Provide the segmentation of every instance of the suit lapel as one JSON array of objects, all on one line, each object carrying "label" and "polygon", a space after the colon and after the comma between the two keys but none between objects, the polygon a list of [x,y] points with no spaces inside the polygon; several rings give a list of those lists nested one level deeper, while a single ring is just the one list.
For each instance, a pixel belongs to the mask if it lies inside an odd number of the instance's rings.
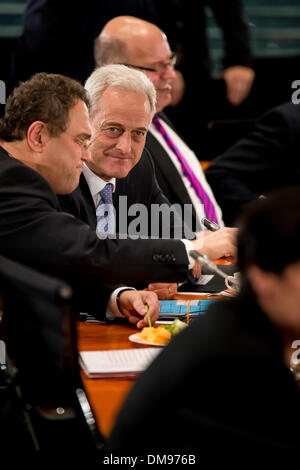
[{"label": "suit lapel", "polygon": [[80,183],[79,185],[83,198],[87,221],[92,228],[95,229],[97,224],[97,220],[96,216],[95,205],[88,185],[83,173],[82,172],[80,179]]},{"label": "suit lapel", "polygon": [[[150,151],[152,157],[156,165],[164,176],[165,180],[168,181],[168,185],[172,187],[172,191],[176,194],[181,204],[193,204],[189,196],[181,177],[166,151],[164,149],[154,136],[149,131],[147,135],[147,147]],[[194,209],[193,210],[194,217],[195,216]]]}]

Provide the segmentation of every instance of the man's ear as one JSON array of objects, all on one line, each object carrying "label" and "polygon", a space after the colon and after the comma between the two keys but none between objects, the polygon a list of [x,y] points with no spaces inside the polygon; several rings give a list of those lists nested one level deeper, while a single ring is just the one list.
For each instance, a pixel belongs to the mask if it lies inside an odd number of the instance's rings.
[{"label": "man's ear", "polygon": [[34,151],[39,153],[42,152],[47,141],[49,135],[47,129],[46,124],[41,121],[34,121],[29,127],[27,133],[27,142],[30,148]]},{"label": "man's ear", "polygon": [[249,266],[247,270],[247,276],[249,280],[253,290],[256,295],[266,297],[273,295],[274,291],[274,283],[276,279],[276,274],[271,272],[265,271],[260,268],[256,265],[252,264],[254,265]]}]

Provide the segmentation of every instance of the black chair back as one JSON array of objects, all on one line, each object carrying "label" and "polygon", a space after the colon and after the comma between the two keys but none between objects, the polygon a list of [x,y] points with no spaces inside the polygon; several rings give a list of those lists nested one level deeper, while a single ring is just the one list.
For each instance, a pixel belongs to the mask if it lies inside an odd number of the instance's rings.
[{"label": "black chair back", "polygon": [[[7,368],[5,372],[8,386],[15,394],[15,400],[22,411],[35,449],[47,450],[61,447],[67,452],[68,448],[77,451],[84,448],[97,451],[102,448],[103,440],[98,430],[81,381],[78,362],[76,327],[72,310],[72,290],[65,282],[40,273],[0,255],[0,294],[2,301],[3,316],[1,324],[2,336],[6,346]],[[80,447],[75,445],[80,442]]]}]

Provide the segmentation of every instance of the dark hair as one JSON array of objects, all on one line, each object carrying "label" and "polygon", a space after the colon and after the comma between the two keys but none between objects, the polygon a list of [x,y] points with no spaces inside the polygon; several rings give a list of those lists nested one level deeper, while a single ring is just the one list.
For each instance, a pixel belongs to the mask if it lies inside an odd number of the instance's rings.
[{"label": "dark hair", "polygon": [[70,109],[81,99],[89,109],[89,99],[86,91],[80,83],[68,77],[57,74],[38,73],[34,75],[28,80],[20,84],[7,99],[4,115],[0,122],[0,139],[8,142],[25,138],[29,127],[34,121],[41,121],[47,124],[48,130],[51,136],[55,137],[66,130],[68,122]]},{"label": "dark hair", "polygon": [[245,271],[246,267],[253,263],[265,270],[274,272],[280,274],[289,263],[297,262],[300,258],[300,186],[291,186],[272,193],[265,199],[257,201],[250,206],[240,219],[238,224],[240,228],[238,238],[238,258],[241,271]]}]

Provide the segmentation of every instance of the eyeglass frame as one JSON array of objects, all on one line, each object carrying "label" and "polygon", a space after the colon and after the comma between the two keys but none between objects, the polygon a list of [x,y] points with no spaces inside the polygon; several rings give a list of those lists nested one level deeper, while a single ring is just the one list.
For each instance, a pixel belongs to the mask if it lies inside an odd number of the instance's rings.
[{"label": "eyeglass frame", "polygon": [[144,66],[135,65],[126,63],[119,64],[121,65],[124,65],[130,67],[145,71],[160,73],[163,71],[164,71],[168,68],[166,67],[175,67],[177,63],[177,56],[175,52],[172,52],[168,62],[167,64],[162,64],[162,63],[158,66],[162,69],[153,68]]}]

